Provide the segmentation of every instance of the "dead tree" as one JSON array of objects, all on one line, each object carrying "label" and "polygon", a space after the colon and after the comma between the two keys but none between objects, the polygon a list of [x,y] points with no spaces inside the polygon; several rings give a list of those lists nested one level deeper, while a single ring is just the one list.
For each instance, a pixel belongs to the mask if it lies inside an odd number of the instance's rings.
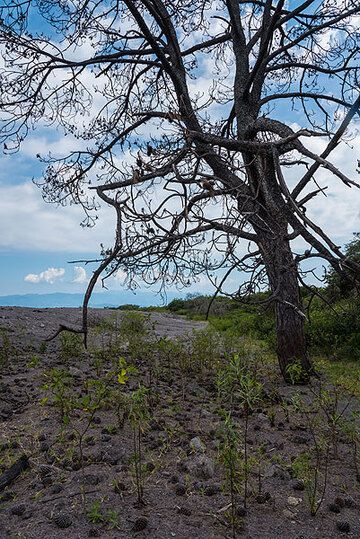
[{"label": "dead tree", "polygon": [[[6,152],[16,151],[32,128],[51,124],[60,127],[74,139],[74,150],[67,156],[41,156],[47,164],[41,186],[45,201],[63,204],[74,203],[82,205],[87,226],[94,222],[98,201],[112,206],[116,214],[116,235],[114,245],[103,250],[84,300],[83,332],[87,333],[86,312],[88,301],[97,278],[110,276],[120,269],[126,273],[126,284],[132,286],[137,280],[164,288],[173,283],[185,287],[205,272],[221,292],[231,274],[237,271],[247,272],[248,280],[240,285],[234,296],[242,297],[268,285],[275,305],[279,364],[286,380],[288,366],[300,361],[305,382],[313,371],[306,347],[304,328],[305,318],[299,292],[301,261],[314,256],[324,260],[337,271],[351,271],[359,278],[359,269],[305,212],[310,201],[327,194],[317,178],[319,169],[326,169],[330,186],[337,181],[350,188],[359,185],[331,163],[330,155],[347,133],[359,113],[357,19],[360,9],[358,0],[309,0],[289,6],[284,0],[191,0],[111,0],[104,2],[97,0],[3,0],[0,10],[0,39],[4,65],[1,69],[1,138]],[[318,136],[328,142],[320,156],[311,150],[311,139]],[[301,127],[291,128],[293,110],[302,110]],[[300,237],[307,247],[295,253],[291,243]],[[295,167],[300,175],[295,184],[292,177]]]}]

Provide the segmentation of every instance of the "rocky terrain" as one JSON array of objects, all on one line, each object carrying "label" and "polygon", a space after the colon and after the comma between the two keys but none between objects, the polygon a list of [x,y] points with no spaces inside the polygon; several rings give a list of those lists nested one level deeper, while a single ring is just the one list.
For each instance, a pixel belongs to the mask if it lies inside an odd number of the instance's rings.
[{"label": "rocky terrain", "polygon": [[[88,350],[83,350],[77,337],[62,334],[47,344],[44,339],[55,332],[61,322],[77,327],[81,316],[80,309],[32,309],[0,307],[0,538],[48,539],[100,537],[107,538],[214,539],[239,537],[269,539],[329,539],[341,537],[360,538],[359,506],[360,500],[356,442],[346,430],[358,410],[358,402],[342,394],[334,417],[341,416],[332,431],[332,445],[322,449],[323,438],[312,430],[324,428],[314,420],[322,417],[313,398],[319,388],[290,388],[281,381],[274,365],[266,357],[261,364],[261,393],[248,414],[240,401],[231,405],[233,426],[226,423],[227,399],[219,398],[219,373],[224,354],[217,351],[217,344],[205,323],[190,321],[164,313],[151,313],[144,323],[137,314],[128,318],[121,311],[95,310],[90,311],[90,342]],[[310,468],[306,468],[306,455],[319,443],[318,455],[324,456]],[[6,485],[1,481],[19,462],[25,470]],[[313,406],[308,414],[296,406],[294,396]],[[243,352],[253,359],[256,346]],[[248,455],[247,467],[243,465],[245,451]],[[247,491],[243,486],[247,474]],[[198,332],[193,346],[194,330]],[[308,502],[313,493],[313,506]]]}]

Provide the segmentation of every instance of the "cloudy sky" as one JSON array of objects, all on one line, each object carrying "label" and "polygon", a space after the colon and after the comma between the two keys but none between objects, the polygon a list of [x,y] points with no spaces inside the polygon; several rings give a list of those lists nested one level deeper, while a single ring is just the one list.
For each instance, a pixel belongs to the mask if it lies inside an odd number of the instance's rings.
[{"label": "cloudy sky", "polygon": [[[56,155],[66,154],[73,146],[74,140],[60,131],[39,126],[25,141],[17,154],[1,156],[0,177],[0,289],[0,295],[63,292],[83,292],[93,267],[80,262],[69,265],[69,261],[90,259],[98,256],[100,245],[111,246],[113,242],[114,215],[110,208],[101,207],[96,227],[84,228],[79,225],[83,218],[82,210],[76,207],[58,207],[44,202],[40,191],[31,180],[41,178],[42,166],[36,157],[37,153],[45,155],[50,152]],[[327,197],[317,197],[309,206],[308,215],[322,227],[339,246],[351,240],[353,232],[360,231],[360,190],[347,188],[336,178],[321,170],[317,177],[321,185],[328,185]],[[358,179],[356,171],[360,137],[358,136],[339,146],[333,153],[331,161],[351,178]],[[205,65],[200,77],[191,82],[193,93],[200,91],[206,96],[213,79],[212,65]],[[302,111],[294,110],[284,120],[297,129],[302,123]],[[320,153],[327,141],[317,138],[303,141],[313,151]],[[111,291],[122,292],[121,279],[113,279],[108,284]],[[190,290],[207,292],[211,290],[204,280]],[[296,179],[296,173],[286,170],[290,182]],[[133,301],[141,303],[141,293]]]}]

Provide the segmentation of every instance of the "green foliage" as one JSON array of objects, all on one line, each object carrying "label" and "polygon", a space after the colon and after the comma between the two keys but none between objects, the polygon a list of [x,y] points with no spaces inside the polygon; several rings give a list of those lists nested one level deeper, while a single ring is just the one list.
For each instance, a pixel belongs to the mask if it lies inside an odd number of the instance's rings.
[{"label": "green foliage", "polygon": [[256,373],[251,371],[251,364],[246,357],[242,357],[237,354],[232,357],[223,367],[218,370],[216,381],[219,395],[224,398],[226,402],[232,406],[235,401],[245,407],[247,411],[253,410],[261,401],[263,393],[263,385],[257,378]]},{"label": "green foliage", "polygon": [[27,367],[30,368],[35,368],[39,365],[40,361],[40,358],[36,355],[32,355],[27,363]]},{"label": "green foliage", "polygon": [[142,431],[144,430],[150,418],[149,408],[148,403],[148,396],[149,392],[148,388],[143,386],[139,386],[137,390],[132,391],[130,398],[129,419],[131,424],[134,428],[138,428]]},{"label": "green foliage", "polygon": [[[354,294],[356,287],[354,280],[351,274],[344,272],[341,275],[331,268],[327,275],[328,293],[333,300],[337,300],[349,297]],[[345,248],[345,256],[351,260],[360,264],[360,233],[355,233],[354,238]]]},{"label": "green foliage", "polygon": [[218,331],[216,331],[213,327],[209,326],[201,330],[194,330],[190,341],[190,345],[191,367],[198,372],[204,373],[208,369],[212,369],[216,367],[222,351],[221,344],[221,337]]},{"label": "green foliage", "polygon": [[128,311],[122,316],[119,328],[119,332],[129,337],[137,335],[143,336],[144,334],[148,333],[148,329],[147,325],[149,320],[149,316],[139,312]]},{"label": "green foliage", "polygon": [[286,366],[286,374],[287,380],[289,380],[292,385],[297,385],[302,383],[304,379],[304,374],[301,362],[298,361],[294,361],[294,362]]},{"label": "green foliage", "polygon": [[105,518],[102,507],[102,504],[100,500],[95,500],[91,505],[87,513],[87,517],[90,522],[94,524],[98,524],[104,522]]},{"label": "green foliage", "polygon": [[242,458],[241,445],[241,438],[232,419],[231,414],[227,413],[224,418],[223,428],[221,434],[222,442],[219,449],[219,458],[223,465],[225,470],[225,475],[226,487],[230,493],[230,508],[227,515],[229,521],[232,528],[232,535],[235,539],[237,529],[242,523],[237,511],[238,507],[237,496],[242,490],[244,478],[244,463]]},{"label": "green foliage", "polygon": [[142,308],[138,305],[132,304],[124,304],[117,307],[117,310],[122,311],[137,311],[141,309]]},{"label": "green foliage", "polygon": [[80,358],[83,351],[83,344],[82,337],[75,333],[65,331],[60,334],[60,358],[66,365],[71,359]]},{"label": "green foliage", "polygon": [[314,299],[310,317],[311,323],[307,325],[307,333],[310,346],[312,350],[319,353],[323,353],[332,358],[350,360],[360,360],[360,295],[335,302],[331,307],[326,305],[318,298]]},{"label": "green foliage", "polygon": [[[70,414],[74,407],[73,379],[70,373],[64,369],[54,368],[44,374],[46,381],[41,388],[52,396],[52,404],[59,410],[61,421],[66,425],[70,422]],[[49,397],[47,396],[40,400],[40,405],[44,405],[48,403]]]}]

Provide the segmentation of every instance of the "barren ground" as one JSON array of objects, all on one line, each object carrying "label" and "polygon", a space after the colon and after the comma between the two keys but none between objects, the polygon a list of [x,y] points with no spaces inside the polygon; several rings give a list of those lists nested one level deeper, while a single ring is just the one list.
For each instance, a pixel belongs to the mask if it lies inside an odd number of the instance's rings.
[{"label": "barren ground", "polygon": [[[58,338],[44,347],[43,339],[56,331],[59,323],[78,324],[81,314],[79,309],[48,309],[0,308],[0,330],[5,330],[11,346],[11,358],[0,372],[0,475],[24,453],[29,456],[30,467],[0,493],[0,539],[17,538],[38,539],[102,537],[112,539],[137,538],[168,539],[219,539],[233,537],[227,513],[230,498],[219,453],[222,423],[214,380],[209,376],[180,373],[178,365],[164,366],[157,376],[151,415],[142,437],[142,460],[146,477],[144,487],[144,505],[136,504],[133,464],[133,432],[128,421],[120,425],[112,406],[104,407],[97,411],[84,439],[83,464],[81,468],[76,432],[86,415],[86,410],[76,410],[68,425],[63,425],[51,399],[43,401],[46,392],[43,388],[46,373],[53,367],[62,368]],[[262,494],[258,492],[258,467],[254,466],[250,474],[250,495],[246,510],[239,520],[237,537],[267,539],[331,539],[346,536],[360,539],[359,505],[360,495],[352,445],[340,433],[337,459],[331,453],[325,498],[316,516],[310,516],[306,490],[290,473],[292,460],[313,444],[307,423],[298,415],[287,417],[284,405],[298,389],[285,386],[272,365],[264,385],[272,384],[265,403],[259,405],[249,418],[249,451],[254,454],[263,446],[260,466]],[[100,348],[105,340],[111,337],[109,329],[99,333],[94,330],[101,320],[111,316],[116,334],[116,318],[121,319],[121,311],[91,310],[90,319],[92,333],[90,350],[69,361],[68,369],[80,393],[89,378],[98,379],[91,352],[93,346]],[[202,329],[205,325],[169,315],[152,313],[156,335],[174,338],[190,334],[193,328]],[[139,371],[124,386],[125,393],[136,389],[140,381],[145,385],[150,385],[151,366],[147,360],[132,358]],[[241,427],[244,421],[243,410],[239,406],[232,414]],[[353,400],[345,413],[359,409]],[[98,503],[100,517],[94,517],[94,501]],[[301,388],[302,397],[308,398],[310,390]],[[243,499],[239,494],[238,506],[242,511]]]}]

